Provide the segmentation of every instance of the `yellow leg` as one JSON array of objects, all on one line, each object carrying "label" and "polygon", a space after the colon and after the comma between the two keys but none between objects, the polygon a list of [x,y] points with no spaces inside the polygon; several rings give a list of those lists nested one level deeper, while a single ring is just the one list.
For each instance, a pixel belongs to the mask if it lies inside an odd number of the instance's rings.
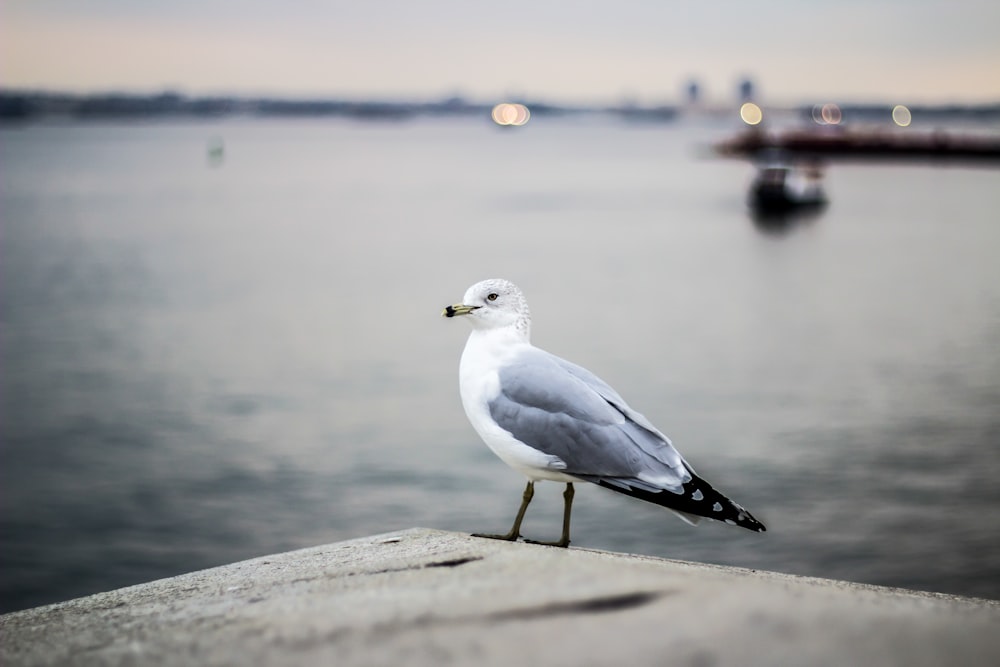
[{"label": "yellow leg", "polygon": [[571,507],[575,491],[572,483],[567,483],[566,488],[563,495],[564,499],[564,507],[563,524],[561,538],[557,541],[542,541],[524,540],[527,542],[535,544],[560,547],[567,548],[570,542],[570,527]]},{"label": "yellow leg", "polygon": [[520,527],[528,506],[533,497],[534,491],[534,485],[533,481],[529,480],[522,495],[522,503],[518,511],[513,525],[511,529],[508,533],[503,535],[497,534],[482,534],[476,533],[471,536],[475,537],[512,541],[517,540],[520,535]]}]

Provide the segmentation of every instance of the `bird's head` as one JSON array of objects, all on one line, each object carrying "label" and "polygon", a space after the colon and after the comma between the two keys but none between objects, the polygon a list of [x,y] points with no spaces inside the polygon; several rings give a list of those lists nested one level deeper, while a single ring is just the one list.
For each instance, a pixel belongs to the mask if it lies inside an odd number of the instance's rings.
[{"label": "bird's head", "polygon": [[441,314],[446,317],[465,316],[475,329],[490,329],[513,327],[522,331],[527,338],[530,327],[530,313],[525,297],[519,288],[509,281],[502,279],[490,279],[476,283],[467,290],[461,303],[447,306]]}]

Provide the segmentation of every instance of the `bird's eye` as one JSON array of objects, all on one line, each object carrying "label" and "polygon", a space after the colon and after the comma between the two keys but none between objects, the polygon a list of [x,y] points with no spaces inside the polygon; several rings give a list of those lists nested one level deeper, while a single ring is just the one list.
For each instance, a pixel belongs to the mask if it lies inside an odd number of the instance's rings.
[{"label": "bird's eye", "polygon": [[486,298],[490,301],[494,301],[498,298],[498,294],[494,293],[490,293]]}]

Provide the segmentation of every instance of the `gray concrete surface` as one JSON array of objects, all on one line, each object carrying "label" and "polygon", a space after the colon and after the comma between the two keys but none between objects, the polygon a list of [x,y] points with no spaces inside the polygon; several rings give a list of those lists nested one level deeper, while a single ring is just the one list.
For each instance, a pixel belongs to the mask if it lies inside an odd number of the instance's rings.
[{"label": "gray concrete surface", "polygon": [[0,665],[24,665],[464,665],[658,665],[705,667],[728,665],[1000,665],[1000,602],[962,598],[596,551],[504,543],[426,529],[412,529],[256,559],[51,605],[0,616]]}]

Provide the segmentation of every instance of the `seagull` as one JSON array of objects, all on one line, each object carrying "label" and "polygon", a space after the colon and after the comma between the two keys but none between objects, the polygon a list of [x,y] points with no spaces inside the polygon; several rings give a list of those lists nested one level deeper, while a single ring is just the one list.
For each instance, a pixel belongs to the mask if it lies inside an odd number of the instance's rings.
[{"label": "seagull", "polygon": [[447,306],[441,314],[447,318],[463,317],[473,328],[462,354],[459,371],[461,400],[470,423],[489,448],[505,463],[528,478],[511,531],[505,534],[473,534],[477,537],[514,541],[521,537],[521,523],[534,494],[534,483],[545,480],[565,483],[562,532],[559,541],[524,541],[566,548],[570,542],[570,519],[575,483],[590,482],[619,493],[665,507],[694,526],[703,516],[761,533],[766,528],[745,509],[702,480],[669,441],[647,418],[630,407],[611,386],[584,368],[530,344],[530,311],[522,291],[510,281],[492,278],[476,283],[467,290],[461,303]]}]

